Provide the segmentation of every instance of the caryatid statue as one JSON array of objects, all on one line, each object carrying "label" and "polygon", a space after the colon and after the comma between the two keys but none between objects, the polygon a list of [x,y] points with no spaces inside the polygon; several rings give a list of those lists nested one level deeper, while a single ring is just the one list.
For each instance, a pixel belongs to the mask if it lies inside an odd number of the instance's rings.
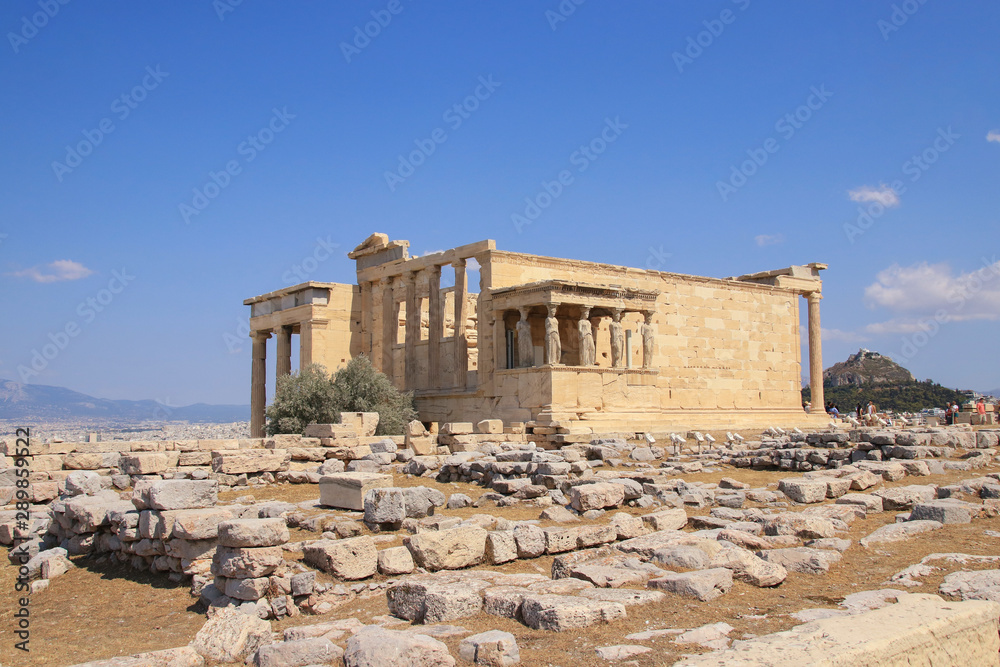
[{"label": "caryatid statue", "polygon": [[560,364],[561,354],[561,343],[559,333],[559,327],[555,312],[558,304],[550,304],[548,307],[548,313],[545,324],[546,350],[546,362],[551,365]]},{"label": "caryatid statue", "polygon": [[528,308],[520,308],[520,319],[516,324],[519,367],[526,368],[534,365],[534,348],[531,333],[530,323],[528,321]]},{"label": "caryatid statue", "polygon": [[652,363],[654,351],[655,333],[655,329],[652,323],[653,315],[653,311],[643,311],[644,322],[640,327],[643,351],[642,368],[648,368],[652,367]]},{"label": "caryatid statue", "polygon": [[623,366],[624,352],[624,330],[621,323],[622,309],[614,309],[612,315],[612,321],[609,326],[612,360],[612,366],[617,368]]},{"label": "caryatid statue", "polygon": [[593,366],[596,362],[596,347],[592,327],[589,318],[590,308],[583,308],[578,324],[580,343],[579,353],[581,366]]}]

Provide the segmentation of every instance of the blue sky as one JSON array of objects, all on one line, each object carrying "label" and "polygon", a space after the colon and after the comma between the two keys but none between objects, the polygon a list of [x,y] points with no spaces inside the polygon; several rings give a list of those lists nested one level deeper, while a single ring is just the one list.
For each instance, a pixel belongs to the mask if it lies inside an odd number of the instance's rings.
[{"label": "blue sky", "polygon": [[690,3],[557,1],[283,3],[227,0],[172,3],[99,3],[12,0],[0,6],[0,125],[5,159],[0,162],[0,377],[63,386],[107,398],[154,398],[171,404],[248,402],[250,361],[242,299],[302,280],[354,282],[354,266],[344,255],[374,230],[408,240],[417,254],[492,237],[502,249],[721,277],[817,261],[827,263],[822,310],[825,366],[864,346],[896,357],[920,378],[980,390],[1000,387],[997,320],[1000,315],[1000,92],[1000,7],[984,2],[846,0],[793,4],[745,0]]}]

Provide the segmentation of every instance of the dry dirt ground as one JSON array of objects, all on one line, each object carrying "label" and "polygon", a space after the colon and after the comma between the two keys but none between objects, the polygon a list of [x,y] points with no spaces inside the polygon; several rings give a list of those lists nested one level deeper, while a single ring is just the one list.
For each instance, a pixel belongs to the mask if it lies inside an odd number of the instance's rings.
[{"label": "dry dirt ground", "polygon": [[[984,535],[985,530],[1000,531],[1000,518],[978,519],[969,525],[950,525],[907,541],[864,550],[856,541],[895,518],[895,513],[885,512],[854,523],[848,536],[854,544],[825,576],[791,573],[780,587],[760,590],[738,581],[728,594],[708,603],[668,595],[662,602],[630,608],[628,619],[567,634],[532,630],[514,621],[484,614],[453,622],[475,633],[494,628],[509,631],[517,637],[523,664],[572,666],[609,664],[595,656],[594,648],[626,642],[653,647],[653,652],[637,656],[622,664],[669,665],[685,653],[699,652],[693,645],[674,645],[670,637],[634,642],[623,639],[628,633],[661,628],[687,629],[724,620],[735,628],[732,639],[780,631],[800,623],[788,615],[805,608],[831,607],[849,593],[886,587],[885,582],[893,574],[934,552],[959,552],[980,555],[1000,555],[1000,539]],[[75,559],[78,568],[52,581],[49,589],[31,596],[30,654],[13,649],[14,568],[5,564],[0,573],[4,604],[0,613],[0,661],[4,665],[69,665],[85,661],[184,645],[192,639],[206,619],[185,586],[168,581],[166,576],[138,572],[121,566],[99,566],[85,559]],[[271,623],[274,629],[351,617],[367,623],[388,613],[383,590],[356,598],[323,616],[301,617]],[[225,500],[252,493],[259,500],[305,501],[319,497],[314,485],[278,485],[223,494]],[[682,476],[687,481],[717,482],[721,477],[732,477],[759,487],[774,483],[790,473],[726,469],[716,472]],[[510,519],[538,519],[539,507],[471,508],[455,511],[443,509],[438,514],[464,516],[486,511]],[[1000,470],[997,466],[984,471],[956,472],[924,478],[908,477],[885,487],[927,483],[942,485]],[[945,574],[960,569],[992,569],[996,564],[960,565],[936,562],[943,569],[922,580],[922,585],[905,591],[935,593]],[[476,498],[484,489],[463,484],[440,484],[424,479],[408,479],[397,474],[398,484],[429,485],[449,493],[463,492]],[[506,572],[537,572],[549,574],[551,556],[491,568]],[[316,539],[318,534],[294,529],[292,540]],[[460,637],[444,639],[457,660]],[[635,515],[650,511],[629,509]],[[408,622],[391,627],[406,628]]]}]

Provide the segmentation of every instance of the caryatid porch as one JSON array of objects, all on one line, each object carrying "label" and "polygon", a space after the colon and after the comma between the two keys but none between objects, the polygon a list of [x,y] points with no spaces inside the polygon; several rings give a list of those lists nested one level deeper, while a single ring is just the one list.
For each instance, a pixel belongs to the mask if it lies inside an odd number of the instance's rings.
[{"label": "caryatid porch", "polygon": [[[659,292],[634,289],[617,286],[551,280],[497,289],[491,293],[495,341],[506,341],[497,347],[496,369],[508,369],[555,366],[652,369],[656,367],[656,327],[653,321]],[[637,348],[633,343],[634,337],[642,341]]]}]

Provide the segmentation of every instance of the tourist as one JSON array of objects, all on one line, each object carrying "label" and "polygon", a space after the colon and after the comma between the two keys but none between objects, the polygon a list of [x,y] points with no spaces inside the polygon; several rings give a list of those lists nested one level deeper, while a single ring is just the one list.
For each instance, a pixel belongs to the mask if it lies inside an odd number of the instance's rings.
[{"label": "tourist", "polygon": [[869,426],[874,425],[877,419],[877,410],[875,404],[870,400],[867,407],[866,412],[866,419]]},{"label": "tourist", "polygon": [[858,402],[856,406],[856,418],[860,421],[862,420],[863,416],[863,407],[861,402]]},{"label": "tourist", "polygon": [[976,407],[978,418],[978,423],[982,425],[986,424],[986,420],[985,415],[986,413],[984,397],[980,397],[977,402]]}]

